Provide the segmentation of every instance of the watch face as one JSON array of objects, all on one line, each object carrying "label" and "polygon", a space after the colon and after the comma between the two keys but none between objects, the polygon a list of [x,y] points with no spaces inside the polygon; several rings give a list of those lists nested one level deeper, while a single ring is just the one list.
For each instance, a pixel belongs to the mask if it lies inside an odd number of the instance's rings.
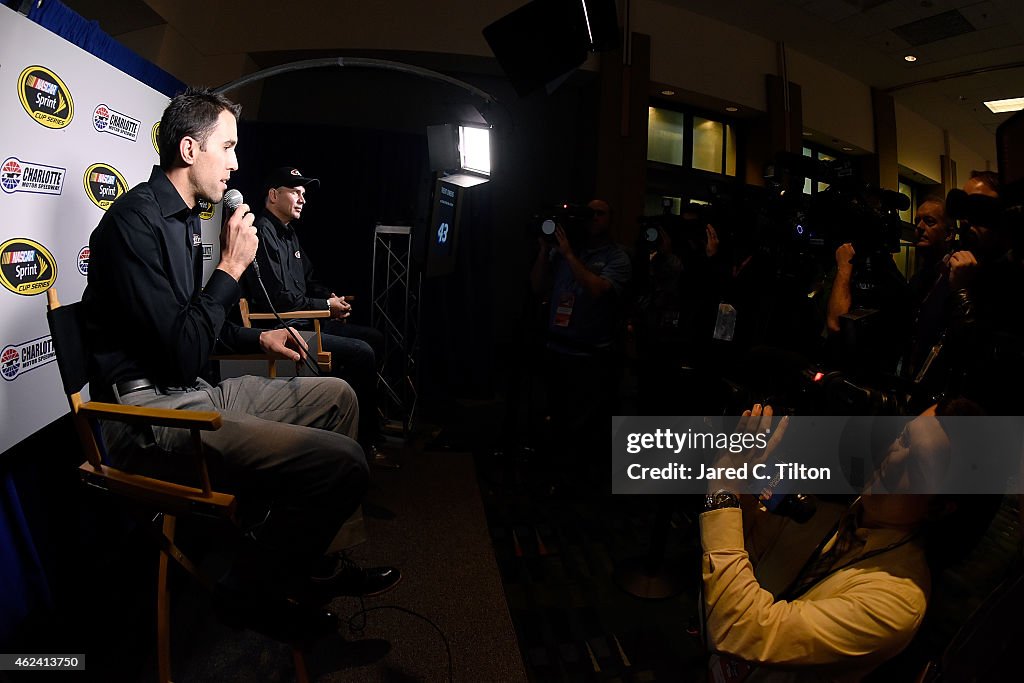
[{"label": "watch face", "polygon": [[739,501],[737,495],[730,491],[724,490],[720,490],[706,496],[705,507],[708,510],[720,509],[730,507],[739,507]]}]

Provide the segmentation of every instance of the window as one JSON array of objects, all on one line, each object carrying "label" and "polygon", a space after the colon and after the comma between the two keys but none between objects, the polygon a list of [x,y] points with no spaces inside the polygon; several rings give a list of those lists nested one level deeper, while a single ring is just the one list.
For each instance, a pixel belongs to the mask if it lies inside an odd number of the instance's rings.
[{"label": "window", "polygon": [[[819,161],[835,161],[837,157],[821,150],[806,146],[802,148],[802,155]],[[809,195],[824,191],[829,187],[829,183],[818,182],[812,187],[812,180],[809,178],[805,178],[803,193]]]},{"label": "window", "polygon": [[898,191],[907,196],[910,200],[910,204],[907,209],[899,212],[899,216],[902,221],[909,223],[913,223],[917,204],[915,187],[907,181],[900,179],[898,182]]},{"label": "window", "polygon": [[648,160],[680,166],[683,164],[683,137],[684,113],[650,107],[649,112],[648,137]]},{"label": "window", "polygon": [[677,196],[673,196],[648,193],[645,197],[645,208],[644,212],[645,216],[652,216],[664,213],[670,213],[674,215],[680,215],[682,206],[682,198]]},{"label": "window", "polygon": [[730,123],[688,113],[657,107],[649,107],[648,142],[648,160],[731,177],[736,177],[736,135],[734,126]]},{"label": "window", "polygon": [[724,127],[722,123],[694,116],[692,126],[693,168],[722,174],[723,160],[723,149],[725,145],[724,134]]}]

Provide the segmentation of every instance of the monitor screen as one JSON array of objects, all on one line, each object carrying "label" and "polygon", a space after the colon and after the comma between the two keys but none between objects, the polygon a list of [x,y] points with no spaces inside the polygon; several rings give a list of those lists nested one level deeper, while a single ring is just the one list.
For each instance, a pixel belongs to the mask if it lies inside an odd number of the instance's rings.
[{"label": "monitor screen", "polygon": [[435,185],[433,204],[427,234],[427,254],[425,272],[427,277],[449,274],[454,270],[455,263],[461,195],[465,188],[439,178]]}]

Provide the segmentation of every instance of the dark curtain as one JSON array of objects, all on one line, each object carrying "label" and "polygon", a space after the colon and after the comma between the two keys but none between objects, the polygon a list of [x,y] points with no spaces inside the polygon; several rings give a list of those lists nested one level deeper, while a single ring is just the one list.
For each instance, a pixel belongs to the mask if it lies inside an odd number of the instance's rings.
[{"label": "dark curtain", "polygon": [[[137,80],[170,97],[184,89],[185,84],[122,45],[101,30],[97,22],[89,22],[58,0],[47,0],[40,5],[33,1],[28,18],[71,43],[76,45]],[[6,4],[16,10],[20,7],[20,0],[9,0]]]},{"label": "dark curtain", "polygon": [[[316,279],[340,294],[355,294],[353,323],[370,323],[374,231],[375,225],[411,225],[417,232],[425,229],[434,177],[428,168],[426,134],[292,123],[249,122],[242,120],[239,135],[239,171],[233,175],[231,184],[241,190],[255,213],[262,209],[265,193],[262,180],[272,168],[288,165],[322,181],[320,187],[307,193],[308,201],[298,228],[299,237],[315,267]],[[435,396],[460,396],[488,394],[492,389],[490,380],[494,307],[492,233],[489,191],[485,185],[468,192],[463,206],[455,273],[425,281],[420,324],[420,393]]]},{"label": "dark curtain", "polygon": [[0,502],[0,586],[4,586],[0,593],[0,644],[10,641],[20,625],[34,610],[52,608],[52,602],[49,587],[23,511],[13,475],[9,472],[2,474]]}]

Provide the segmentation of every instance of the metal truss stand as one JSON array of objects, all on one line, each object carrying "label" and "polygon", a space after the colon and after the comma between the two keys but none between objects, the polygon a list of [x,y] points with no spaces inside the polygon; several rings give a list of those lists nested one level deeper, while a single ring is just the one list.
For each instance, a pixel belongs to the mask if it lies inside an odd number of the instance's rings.
[{"label": "metal truss stand", "polygon": [[384,401],[384,417],[388,419],[401,419],[405,435],[411,431],[418,397],[417,380],[419,340],[418,336],[422,278],[420,272],[412,274],[411,247],[411,228],[407,226],[387,226],[378,224],[375,229],[373,252],[371,299],[371,325],[382,332],[385,338],[384,358],[379,375],[379,385]]}]

